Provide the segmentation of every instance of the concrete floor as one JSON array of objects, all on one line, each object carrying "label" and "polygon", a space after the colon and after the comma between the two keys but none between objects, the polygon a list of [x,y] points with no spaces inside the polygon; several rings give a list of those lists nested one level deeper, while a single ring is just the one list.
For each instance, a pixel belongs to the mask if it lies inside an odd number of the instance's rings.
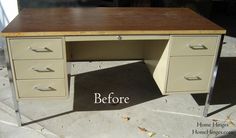
[{"label": "concrete floor", "polygon": [[[55,138],[59,137],[64,138],[117,138],[146,138],[153,134],[153,138],[236,138],[236,92],[235,80],[236,68],[231,65],[236,65],[236,38],[229,37],[225,37],[226,44],[223,46],[219,71],[219,76],[216,83],[216,89],[210,109],[211,116],[204,118],[202,114],[204,106],[205,94],[192,95],[190,94],[177,94],[166,96],[162,96],[157,86],[156,86],[143,63],[136,61],[97,62],[70,63],[72,76],[70,82],[72,84],[70,88],[70,95],[68,99],[60,100],[28,100],[20,102],[20,109],[22,113],[22,119],[27,125],[21,127],[17,127],[15,118],[6,68],[0,64],[0,138],[16,138],[20,137],[29,138]],[[95,105],[92,98],[94,92],[99,92],[103,95],[107,95],[111,91],[120,96],[129,96],[131,100],[129,104]],[[198,123],[207,124],[218,123],[220,126],[212,126],[198,127]],[[213,134],[196,134],[197,131],[202,133],[206,130],[216,132]],[[0,62],[3,63],[3,52],[0,55]],[[33,119],[37,121],[32,123]],[[218,135],[215,133],[224,133]]]}]

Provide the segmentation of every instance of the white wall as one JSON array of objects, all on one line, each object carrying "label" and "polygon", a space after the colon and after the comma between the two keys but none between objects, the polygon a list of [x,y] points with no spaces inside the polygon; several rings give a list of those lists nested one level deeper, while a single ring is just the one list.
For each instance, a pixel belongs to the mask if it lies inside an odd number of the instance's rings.
[{"label": "white wall", "polygon": [[[0,31],[2,31],[9,23],[9,22],[13,20],[14,18],[18,13],[18,9],[17,0],[0,0]],[[0,41],[0,49],[3,46],[2,39]]]},{"label": "white wall", "polygon": [[18,9],[17,0],[0,0],[0,13],[1,29],[0,27],[1,31],[8,23],[14,19],[14,18],[18,13]]}]

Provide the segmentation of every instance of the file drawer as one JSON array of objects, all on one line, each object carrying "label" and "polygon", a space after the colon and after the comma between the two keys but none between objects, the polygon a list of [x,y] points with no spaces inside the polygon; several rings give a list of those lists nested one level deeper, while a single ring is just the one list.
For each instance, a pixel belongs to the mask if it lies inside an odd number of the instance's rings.
[{"label": "file drawer", "polygon": [[215,55],[216,51],[216,50],[218,47],[218,37],[216,36],[178,36],[175,36],[171,37],[171,56],[176,56],[193,55]]},{"label": "file drawer", "polygon": [[41,38],[31,38],[25,39],[27,38],[22,39],[18,38],[16,39],[10,39],[9,43],[11,48],[12,56],[13,59],[59,59],[63,58],[62,49],[63,42],[62,39],[57,39],[49,38],[51,39]]},{"label": "file drawer", "polygon": [[65,83],[64,79],[43,79],[41,80],[17,80],[17,85],[19,98],[31,98],[48,97],[61,97],[66,96],[66,92]]},{"label": "file drawer", "polygon": [[212,72],[212,65],[214,60],[214,56],[193,56],[189,57],[171,57],[170,60],[169,71],[167,85],[167,92],[183,92],[188,91],[192,92],[193,91],[197,91],[208,92],[209,90],[209,85]]},{"label": "file drawer", "polygon": [[15,60],[14,63],[16,74],[16,79],[28,79],[45,78],[64,78],[64,61],[62,60]]}]

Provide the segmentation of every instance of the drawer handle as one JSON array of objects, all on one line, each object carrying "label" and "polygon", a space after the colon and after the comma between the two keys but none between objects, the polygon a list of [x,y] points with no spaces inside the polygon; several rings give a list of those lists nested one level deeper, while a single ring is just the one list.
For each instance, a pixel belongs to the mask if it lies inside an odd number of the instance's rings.
[{"label": "drawer handle", "polygon": [[32,68],[32,70],[40,73],[50,72],[54,72],[54,70],[50,68],[47,67],[43,69]]},{"label": "drawer handle", "polygon": [[121,36],[117,36],[118,41],[119,40],[122,40],[122,37]]},{"label": "drawer handle", "polygon": [[37,86],[36,85],[33,89],[40,91],[45,91],[43,92],[50,91],[56,91],[56,89],[49,86],[44,88],[41,88]]},{"label": "drawer handle", "polygon": [[185,76],[184,78],[189,81],[195,81],[202,80],[199,76],[187,77]]},{"label": "drawer handle", "polygon": [[46,47],[36,49],[31,47],[29,47],[30,50],[36,52],[54,52],[52,50]]},{"label": "drawer handle", "polygon": [[189,47],[193,50],[207,50],[208,49],[205,45],[199,44],[201,45],[189,45]]}]

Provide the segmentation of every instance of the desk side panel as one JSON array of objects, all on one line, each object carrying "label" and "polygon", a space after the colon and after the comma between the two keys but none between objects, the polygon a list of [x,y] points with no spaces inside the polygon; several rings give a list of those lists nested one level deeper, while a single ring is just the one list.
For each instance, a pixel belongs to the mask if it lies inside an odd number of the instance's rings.
[{"label": "desk side panel", "polygon": [[144,47],[144,61],[158,86],[162,94],[165,94],[166,88],[167,77],[169,60],[169,42],[167,41],[160,41],[153,43],[154,42],[149,42],[145,44],[148,45]]},{"label": "desk side panel", "polygon": [[15,93],[12,93],[16,95],[14,96],[12,96],[16,98],[16,100],[20,100],[17,98],[19,98],[18,91],[16,83],[16,77],[14,65],[12,56],[11,52],[12,53],[10,45],[9,38],[6,38],[7,46],[7,52],[9,53],[6,54],[8,59],[9,59],[10,66],[9,69],[10,67],[10,72],[12,75],[11,74],[12,78],[9,79],[13,79],[9,81],[11,82],[12,80],[14,87],[14,89]]}]

